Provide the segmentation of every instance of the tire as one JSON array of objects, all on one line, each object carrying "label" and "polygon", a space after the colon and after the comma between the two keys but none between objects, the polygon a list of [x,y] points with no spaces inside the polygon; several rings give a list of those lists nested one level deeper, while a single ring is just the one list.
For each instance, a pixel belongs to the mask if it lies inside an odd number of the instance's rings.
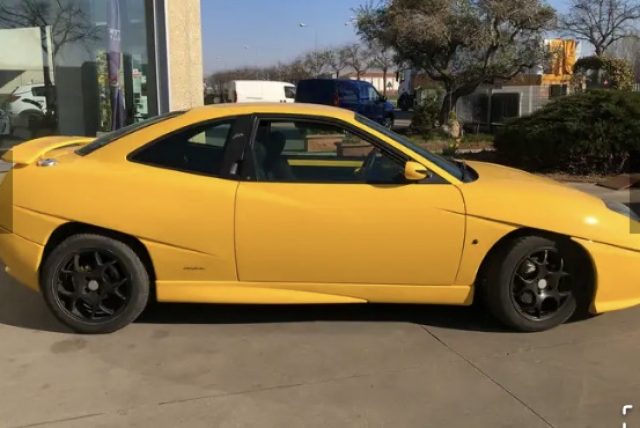
[{"label": "tire", "polygon": [[40,281],[44,299],[55,316],[63,323],[78,333],[87,334],[104,334],[119,330],[136,320],[145,308],[149,299],[150,285],[149,274],[136,252],[122,242],[102,235],[83,234],[70,237],[57,246],[46,259],[42,268]]},{"label": "tire", "polygon": [[389,129],[392,129],[394,124],[394,117],[392,116],[388,116],[384,118],[382,124],[383,126]]},{"label": "tire", "polygon": [[575,250],[565,243],[539,236],[526,236],[514,240],[497,251],[490,263],[487,270],[486,282],[483,287],[484,301],[490,313],[508,327],[523,332],[536,332],[551,329],[569,320],[584,302],[583,298],[586,287],[576,268],[578,259]]}]

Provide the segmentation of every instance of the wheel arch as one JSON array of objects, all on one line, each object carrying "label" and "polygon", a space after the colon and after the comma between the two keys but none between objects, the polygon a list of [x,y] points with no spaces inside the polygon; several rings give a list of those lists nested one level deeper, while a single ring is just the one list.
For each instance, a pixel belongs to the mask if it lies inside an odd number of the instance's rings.
[{"label": "wheel arch", "polygon": [[585,271],[587,275],[586,282],[588,288],[585,294],[588,298],[588,302],[585,302],[590,308],[594,301],[597,284],[596,283],[597,273],[594,261],[588,251],[581,245],[570,237],[570,236],[533,228],[519,228],[507,234],[497,241],[487,253],[481,263],[476,278],[474,285],[475,290],[474,295],[474,304],[482,294],[482,288],[487,286],[485,280],[488,266],[502,248],[514,240],[518,238],[529,236],[538,236],[554,240],[561,243],[574,251],[577,257],[586,263],[588,267]]},{"label": "wheel arch", "polygon": [[94,234],[108,237],[122,242],[129,246],[138,256],[146,268],[151,284],[151,297],[155,300],[155,289],[156,275],[154,265],[150,253],[145,245],[139,239],[134,236],[120,232],[88,224],[77,222],[69,222],[61,225],[56,228],[49,237],[45,245],[38,270],[38,275],[40,275],[43,266],[50,253],[60,244],[69,237],[80,234]]}]

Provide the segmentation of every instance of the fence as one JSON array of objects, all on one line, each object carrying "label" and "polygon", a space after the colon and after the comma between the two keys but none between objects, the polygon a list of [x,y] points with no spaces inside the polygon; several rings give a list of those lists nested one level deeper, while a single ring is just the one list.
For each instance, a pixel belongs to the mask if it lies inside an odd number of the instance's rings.
[{"label": "fence", "polygon": [[567,85],[519,85],[496,87],[487,85],[479,87],[474,93],[459,100],[456,106],[458,116],[468,130],[472,132],[491,132],[503,125],[506,121],[512,118],[528,115],[540,109],[552,99],[567,95],[569,90]]}]

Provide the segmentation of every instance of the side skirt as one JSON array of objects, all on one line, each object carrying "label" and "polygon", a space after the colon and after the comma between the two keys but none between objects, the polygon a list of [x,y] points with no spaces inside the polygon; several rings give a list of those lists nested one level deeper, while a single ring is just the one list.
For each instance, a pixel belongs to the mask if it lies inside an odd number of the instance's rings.
[{"label": "side skirt", "polygon": [[473,302],[473,286],[418,286],[396,285],[340,284],[280,283],[240,282],[187,282],[157,281],[156,288],[158,301],[163,302],[190,303],[256,304],[319,304],[390,303],[461,305],[468,306]]}]

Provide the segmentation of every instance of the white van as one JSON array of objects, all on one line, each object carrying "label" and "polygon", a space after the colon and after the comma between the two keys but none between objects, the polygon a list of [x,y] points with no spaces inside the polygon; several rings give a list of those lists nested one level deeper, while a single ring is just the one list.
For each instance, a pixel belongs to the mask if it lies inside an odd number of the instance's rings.
[{"label": "white van", "polygon": [[264,102],[293,103],[295,100],[295,93],[296,89],[295,85],[285,82],[237,80],[226,83],[224,94],[225,102],[238,103]]}]

